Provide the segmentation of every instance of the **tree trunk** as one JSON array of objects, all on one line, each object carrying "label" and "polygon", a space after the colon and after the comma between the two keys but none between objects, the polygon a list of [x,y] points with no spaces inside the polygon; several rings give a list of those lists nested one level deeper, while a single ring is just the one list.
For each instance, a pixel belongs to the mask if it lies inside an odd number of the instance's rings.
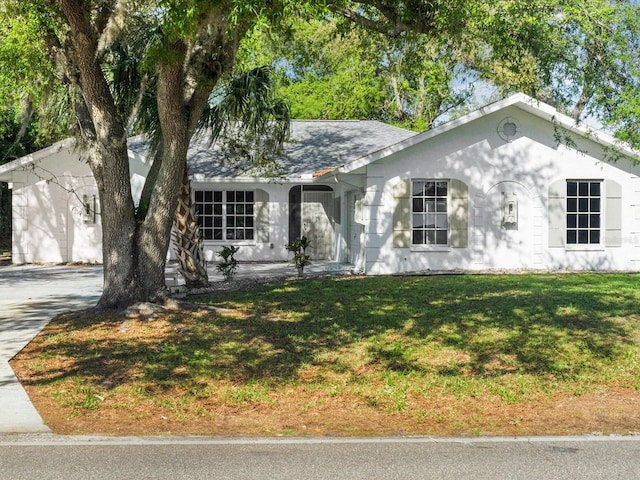
[{"label": "tree trunk", "polygon": [[[70,27],[69,43],[53,45],[55,52],[61,54],[60,63],[70,84],[80,95],[75,110],[85,155],[98,186],[103,235],[104,288],[96,309],[118,309],[139,301],[160,301],[167,296],[164,274],[172,221],[189,143],[187,109],[183,107],[184,91],[183,62],[178,61],[160,65],[158,81],[158,104],[162,130],[165,135],[157,177],[151,194],[147,213],[141,221],[136,220],[131,188],[125,120],[120,116],[99,59],[97,43],[99,36],[91,23],[92,18],[85,4],[77,0],[58,0]],[[177,41],[173,46],[178,55],[184,55],[185,45]]]},{"label": "tree trunk", "polygon": [[170,239],[170,232],[177,201],[177,193],[180,187],[183,166],[186,161],[186,154],[189,141],[186,135],[182,142],[176,142],[175,148],[165,149],[156,184],[144,222],[140,224],[135,244],[135,249],[139,263],[136,268],[140,275],[141,293],[141,299],[145,301],[161,302],[169,296],[164,276]]},{"label": "tree trunk", "polygon": [[188,288],[200,288],[208,285],[208,276],[206,268],[206,261],[204,257],[203,244],[198,223],[196,208],[191,194],[192,190],[187,168],[185,166],[174,222],[174,230],[173,243],[175,247],[181,272]]},{"label": "tree trunk", "polygon": [[102,295],[97,305],[97,309],[111,309],[124,307],[140,299],[142,279],[136,273],[137,259],[135,253],[136,226],[129,176],[128,156],[125,141],[118,148],[104,149],[99,154],[102,164],[98,166],[91,162],[95,177],[98,184],[103,235],[103,253],[104,285]]},{"label": "tree trunk", "polygon": [[162,145],[160,142],[155,151],[153,161],[150,168],[144,183],[138,207],[139,212],[138,219],[144,219],[147,213],[153,191],[162,161]]},{"label": "tree trunk", "polygon": [[241,22],[230,32],[226,19],[232,7],[227,3],[211,6],[203,20],[206,27],[189,55],[186,41],[178,40],[167,46],[166,58],[159,61],[157,75],[157,100],[162,139],[159,155],[145,186],[143,200],[149,204],[145,214],[136,218],[131,190],[125,119],[120,116],[105,76],[97,43],[107,23],[98,21],[93,25],[90,4],[79,0],[57,0],[70,28],[69,35],[63,44],[51,40],[50,49],[67,81],[79,95],[75,107],[83,150],[98,186],[103,234],[104,289],[96,309],[118,309],[139,301],[163,301],[168,295],[164,275],[172,223],[176,210],[178,196],[186,164],[189,142],[211,91],[223,73],[231,68],[240,41],[250,24]]},{"label": "tree trunk", "polygon": [[97,309],[109,309],[122,307],[139,299],[143,279],[137,275],[137,261],[135,245],[136,227],[131,189],[126,133],[123,121],[118,112],[102,68],[97,59],[97,40],[83,5],[76,0],[60,0],[60,6],[69,24],[71,43],[65,44],[67,78],[82,98],[73,104],[85,147],[84,153],[98,185],[103,234],[104,287],[102,296],[97,305]]},{"label": "tree trunk", "polygon": [[[177,200],[183,176],[190,139],[189,128],[189,112],[183,104],[184,71],[182,62],[176,60],[170,64],[161,64],[159,70],[157,100],[162,133],[161,161],[147,213],[138,235],[136,245],[140,273],[144,279],[142,294],[145,299],[153,301],[160,301],[168,295],[165,283],[164,273],[170,240],[170,232],[177,205]],[[181,52],[182,47],[179,43],[174,46],[176,52]]]}]

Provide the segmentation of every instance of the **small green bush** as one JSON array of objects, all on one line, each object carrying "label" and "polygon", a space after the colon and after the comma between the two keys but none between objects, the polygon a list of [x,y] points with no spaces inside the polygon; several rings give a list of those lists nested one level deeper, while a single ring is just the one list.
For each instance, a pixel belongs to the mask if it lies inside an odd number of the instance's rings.
[{"label": "small green bush", "polygon": [[285,248],[290,251],[294,254],[293,261],[295,266],[298,271],[298,276],[302,277],[304,272],[304,267],[311,264],[310,256],[306,254],[306,250],[311,244],[306,236],[304,236],[287,244]]},{"label": "small green bush", "polygon": [[222,250],[216,253],[223,259],[217,264],[217,269],[224,277],[226,281],[232,280],[235,275],[238,268],[239,262],[233,257],[238,251],[240,247],[234,246],[224,246]]}]

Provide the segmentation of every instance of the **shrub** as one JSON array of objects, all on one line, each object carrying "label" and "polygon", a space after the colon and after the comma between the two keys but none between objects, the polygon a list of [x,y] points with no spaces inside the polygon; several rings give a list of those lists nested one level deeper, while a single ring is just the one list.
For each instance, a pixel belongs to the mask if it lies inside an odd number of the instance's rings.
[{"label": "shrub", "polygon": [[224,246],[222,250],[216,253],[223,259],[217,264],[217,269],[224,277],[226,281],[230,281],[235,275],[238,268],[239,263],[234,257],[235,253],[237,253],[240,247],[232,246]]},{"label": "shrub", "polygon": [[306,254],[306,249],[311,245],[306,235],[287,244],[285,248],[289,251],[293,252],[294,256],[293,258],[293,262],[298,272],[298,276],[303,277],[304,267],[311,264],[310,256]]}]

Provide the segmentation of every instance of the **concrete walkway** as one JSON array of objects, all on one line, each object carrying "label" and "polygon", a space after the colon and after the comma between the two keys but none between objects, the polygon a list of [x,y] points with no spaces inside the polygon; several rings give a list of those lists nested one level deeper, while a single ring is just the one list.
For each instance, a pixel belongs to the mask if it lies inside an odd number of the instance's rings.
[{"label": "concrete walkway", "polygon": [[[0,433],[17,432],[49,432],[8,363],[55,316],[66,311],[87,308],[95,304],[101,295],[103,271],[101,266],[0,266]],[[292,263],[242,263],[238,271],[237,277],[283,277],[296,275]],[[328,262],[315,262],[306,269],[309,274],[349,272],[350,266]],[[210,281],[221,281],[222,277],[215,269],[214,263],[209,269]],[[175,264],[168,264],[166,274],[169,281],[177,277]]]}]

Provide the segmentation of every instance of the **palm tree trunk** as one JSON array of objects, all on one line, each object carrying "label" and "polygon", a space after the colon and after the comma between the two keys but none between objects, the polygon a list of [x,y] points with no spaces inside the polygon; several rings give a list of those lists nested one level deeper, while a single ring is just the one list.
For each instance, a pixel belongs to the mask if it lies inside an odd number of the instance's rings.
[{"label": "palm tree trunk", "polygon": [[176,210],[174,220],[173,243],[175,247],[181,273],[185,279],[187,288],[200,288],[208,285],[208,277],[203,248],[203,243],[198,225],[197,213],[191,192],[191,184],[186,166],[185,167]]}]

